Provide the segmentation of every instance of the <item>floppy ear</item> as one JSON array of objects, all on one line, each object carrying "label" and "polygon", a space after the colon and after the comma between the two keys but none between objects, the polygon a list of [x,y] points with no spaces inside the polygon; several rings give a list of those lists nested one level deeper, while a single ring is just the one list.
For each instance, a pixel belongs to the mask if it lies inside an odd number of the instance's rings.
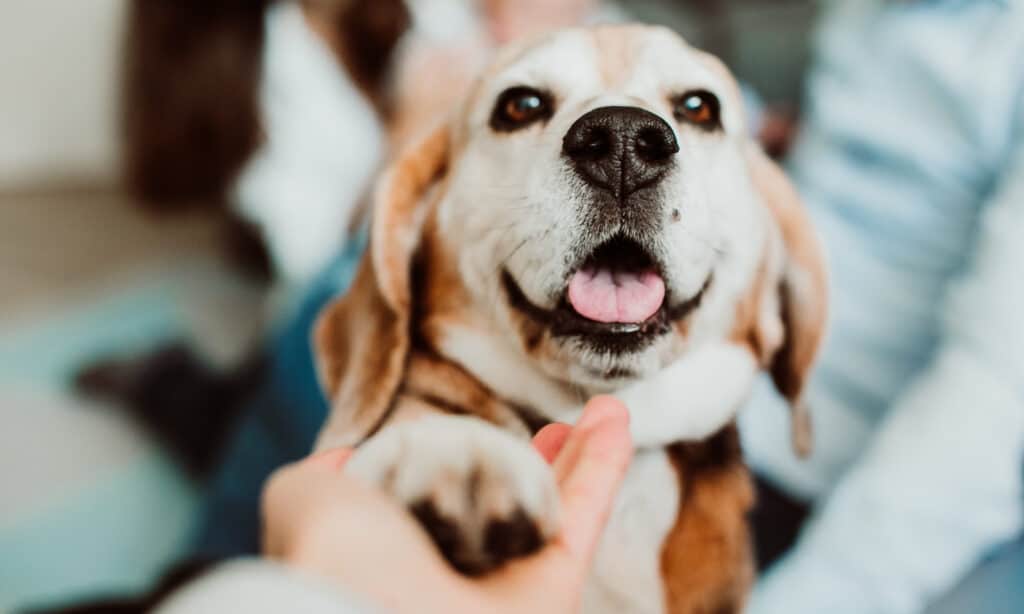
[{"label": "floppy ear", "polygon": [[411,267],[427,208],[427,192],[446,172],[450,139],[447,128],[440,128],[402,155],[383,177],[375,194],[369,247],[348,293],[322,311],[314,330],[313,343],[319,378],[330,403],[330,414],[317,442],[316,449],[357,445],[375,432],[386,418],[403,376],[410,344],[410,316],[412,308]]},{"label": "floppy ear", "polygon": [[778,289],[778,302],[784,335],[782,343],[770,360],[770,372],[776,387],[791,407],[793,449],[803,458],[811,452],[811,420],[801,397],[824,334],[827,312],[827,283],[824,257],[815,232],[795,190],[780,168],[763,153],[758,145],[750,143],[747,154],[752,180],[762,199],[778,223],[785,246],[785,259]]}]

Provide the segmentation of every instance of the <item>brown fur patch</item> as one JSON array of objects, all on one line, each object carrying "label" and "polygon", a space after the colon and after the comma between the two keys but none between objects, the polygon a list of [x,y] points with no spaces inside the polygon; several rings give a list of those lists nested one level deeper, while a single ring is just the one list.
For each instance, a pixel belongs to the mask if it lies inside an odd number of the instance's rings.
[{"label": "brown fur patch", "polygon": [[425,224],[413,276],[414,305],[412,327],[414,350],[410,362],[404,392],[435,403],[441,410],[474,415],[499,426],[527,435],[532,432],[532,410],[513,406],[498,399],[491,390],[460,366],[442,357],[439,351],[445,330],[452,324],[468,325],[478,319],[471,307],[471,298],[458,273],[453,254],[440,235],[437,224],[436,209],[432,209]]},{"label": "brown fur patch", "polygon": [[795,190],[781,170],[758,149],[752,146],[751,165],[753,179],[765,202],[779,224],[786,246],[789,269],[784,277],[782,291],[783,316],[787,330],[786,343],[772,371],[781,392],[792,400],[798,399],[824,333],[827,310],[827,286],[824,260],[816,234]]},{"label": "brown fur patch", "polygon": [[691,324],[691,318],[685,318],[674,323],[674,328],[677,335],[684,340],[688,338],[689,333]]},{"label": "brown fur patch", "polygon": [[551,343],[552,338],[549,330],[536,321],[530,318],[526,314],[515,311],[512,315],[514,323],[518,330],[518,338],[523,341],[523,348],[530,357],[537,361],[551,360],[556,358],[556,354]]},{"label": "brown fur patch", "polygon": [[455,255],[440,234],[436,216],[436,210],[432,210],[424,225],[420,251],[417,257],[414,284],[418,302],[417,327],[431,348],[438,348],[447,322],[465,323],[474,321],[469,292],[464,286],[455,261]]},{"label": "brown fur patch", "polygon": [[782,345],[775,354],[770,365],[770,372],[777,389],[790,403],[792,410],[792,443],[798,455],[807,457],[811,448],[811,434],[810,419],[802,400],[803,391],[825,332],[828,304],[827,278],[824,257],[815,232],[795,189],[778,166],[752,143],[748,148],[747,157],[752,179],[765,204],[774,216],[780,228],[786,248],[786,263],[778,290],[784,337]]},{"label": "brown fur patch", "polygon": [[448,132],[442,128],[401,156],[377,193],[376,216],[371,234],[369,252],[361,264],[354,283],[348,293],[321,313],[314,332],[314,342],[321,381],[332,402],[328,422],[322,430],[318,447],[356,445],[375,432],[388,417],[405,374],[411,342],[410,326],[413,304],[411,270],[425,211],[431,204],[425,200],[426,192],[442,178],[448,159]]},{"label": "brown fur patch", "polygon": [[767,294],[776,291],[776,285],[769,277],[767,269],[770,249],[766,249],[760,264],[747,292],[737,304],[734,322],[729,338],[734,343],[747,346],[752,354],[762,367],[767,367],[778,349],[781,341],[765,328],[767,323],[763,321],[763,303],[768,298]]},{"label": "brown fur patch", "polygon": [[370,256],[381,280],[381,292],[395,309],[407,310],[411,308],[412,282],[410,278],[414,255],[420,243],[424,221],[434,203],[423,202],[431,186],[443,181],[447,169],[449,153],[449,134],[446,128],[439,128],[425,139],[406,151],[383,179],[376,195]]},{"label": "brown fur patch", "polygon": [[416,348],[411,357],[402,391],[403,395],[419,399],[441,411],[462,415],[472,415],[510,431],[526,436],[531,434],[527,424],[513,407],[501,401],[485,386],[459,366],[429,351]]},{"label": "brown fur patch", "polygon": [[331,401],[331,411],[323,432],[327,437],[324,442],[333,447],[355,445],[377,430],[389,411],[405,370],[405,359],[408,349],[407,320],[405,315],[390,308],[379,293],[376,278],[371,267],[362,266],[348,295],[323,311],[314,330],[314,341],[321,381]]},{"label": "brown fur patch", "polygon": [[735,425],[730,425],[707,441],[696,443],[677,444],[668,450],[680,478],[680,503],[676,522],[663,546],[661,562],[665,583],[667,614],[724,614],[741,612],[754,577],[753,559],[746,516],[754,501],[753,488],[749,473],[742,461],[738,435]]},{"label": "brown fur patch", "polygon": [[[449,148],[448,132],[443,128],[407,152],[399,160],[378,191],[369,255],[363,262],[350,293],[323,312],[314,334],[320,376],[332,402],[332,412],[321,436],[321,445],[357,445],[387,421],[429,411],[470,414],[527,437],[531,428],[518,409],[499,400],[463,368],[441,357],[437,350],[447,322],[470,323],[474,320],[469,295],[462,284],[452,254],[439,234],[435,213],[439,196],[444,192],[444,175]],[[438,194],[428,201],[426,194],[436,185]]]}]

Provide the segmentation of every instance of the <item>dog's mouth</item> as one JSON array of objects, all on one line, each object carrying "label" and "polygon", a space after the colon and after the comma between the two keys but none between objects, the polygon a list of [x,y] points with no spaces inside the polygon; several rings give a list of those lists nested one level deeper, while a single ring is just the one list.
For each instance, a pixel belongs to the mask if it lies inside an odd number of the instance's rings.
[{"label": "dog's mouth", "polygon": [[571,309],[578,315],[587,320],[603,324],[638,325],[648,320],[661,309],[666,297],[665,283],[652,257],[637,242],[621,237],[616,237],[600,246],[586,258],[583,264],[570,278],[566,292],[566,299]]},{"label": "dog's mouth", "polygon": [[623,236],[616,236],[595,249],[570,276],[562,297],[555,309],[546,309],[531,303],[508,270],[503,271],[503,282],[511,305],[539,324],[546,326],[554,337],[576,337],[597,349],[617,353],[641,350],[659,337],[670,332],[673,323],[685,317],[697,308],[710,283],[710,276],[697,294],[674,304],[658,263],[640,243]]}]

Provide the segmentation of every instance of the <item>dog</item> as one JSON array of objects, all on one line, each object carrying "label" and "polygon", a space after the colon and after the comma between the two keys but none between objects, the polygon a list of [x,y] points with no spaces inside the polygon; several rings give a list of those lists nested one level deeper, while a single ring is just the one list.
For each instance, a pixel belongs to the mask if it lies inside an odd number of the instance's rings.
[{"label": "dog", "polygon": [[636,452],[602,541],[583,600],[584,612],[740,612],[754,575],[746,515],[753,502],[752,482],[742,459],[734,418],[760,370],[766,370],[792,408],[793,446],[804,455],[810,446],[809,420],[800,398],[824,331],[827,307],[826,265],[810,223],[786,177],[747,136],[738,86],[724,65],[660,26],[618,25],[560,31],[506,47],[480,76],[450,120],[403,153],[384,175],[375,195],[370,247],[350,291],[323,312],[313,332],[319,375],[333,407],[316,447],[359,446],[346,470],[396,497],[418,517],[456,570],[478,575],[538,549],[559,532],[557,491],[551,470],[530,446],[530,435],[552,421],[573,423],[591,395],[613,393],[629,406]]}]

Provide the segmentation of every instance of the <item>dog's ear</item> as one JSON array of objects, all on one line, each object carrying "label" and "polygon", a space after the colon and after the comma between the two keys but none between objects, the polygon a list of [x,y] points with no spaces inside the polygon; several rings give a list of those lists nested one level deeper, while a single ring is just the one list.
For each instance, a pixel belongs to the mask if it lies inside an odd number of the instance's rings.
[{"label": "dog's ear", "polygon": [[781,344],[770,360],[770,372],[776,388],[791,406],[793,448],[800,457],[808,456],[811,449],[811,429],[810,418],[802,399],[804,387],[824,336],[827,314],[828,293],[825,261],[817,236],[794,188],[782,171],[755,143],[748,145],[747,157],[753,184],[777,222],[785,245],[785,254],[777,301],[784,335]]},{"label": "dog's ear", "polygon": [[374,433],[384,420],[401,383],[410,345],[410,316],[412,309],[411,268],[427,209],[428,192],[446,173],[449,151],[449,134],[446,127],[438,129],[404,153],[382,178],[375,195],[369,247],[348,293],[322,312],[314,329],[313,342],[319,377],[330,403],[330,414],[317,443],[317,449],[357,445]]}]

